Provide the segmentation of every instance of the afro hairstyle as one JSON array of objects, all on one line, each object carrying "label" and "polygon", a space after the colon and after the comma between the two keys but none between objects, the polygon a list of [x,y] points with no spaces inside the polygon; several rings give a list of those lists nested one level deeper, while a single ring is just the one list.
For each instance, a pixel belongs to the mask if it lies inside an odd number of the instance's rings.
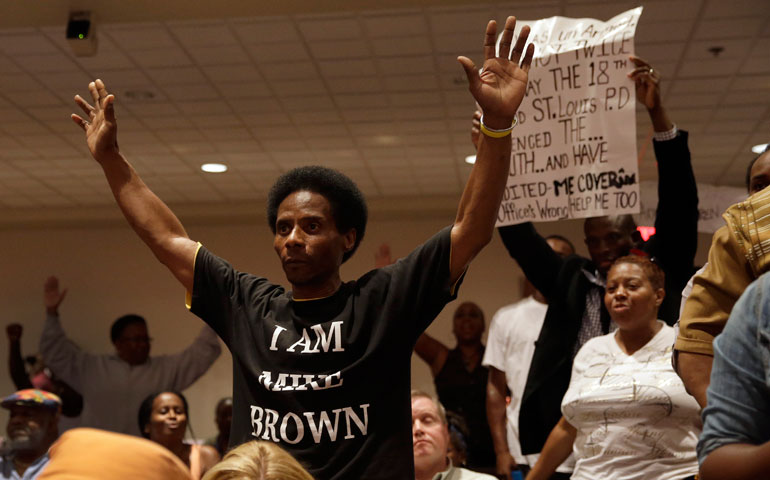
[{"label": "afro hairstyle", "polygon": [[329,202],[336,227],[340,233],[345,233],[355,228],[356,236],[354,247],[343,255],[343,262],[347,261],[357,249],[364,236],[368,215],[366,202],[362,193],[353,181],[343,174],[335,170],[320,166],[305,166],[290,170],[278,178],[271,188],[267,200],[267,221],[274,235],[276,231],[276,224],[279,204],[287,197],[295,192],[304,190],[322,195]]}]

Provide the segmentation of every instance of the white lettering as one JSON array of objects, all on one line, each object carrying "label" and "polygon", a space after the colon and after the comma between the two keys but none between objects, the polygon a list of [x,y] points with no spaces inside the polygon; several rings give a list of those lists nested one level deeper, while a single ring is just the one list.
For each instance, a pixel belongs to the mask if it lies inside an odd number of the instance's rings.
[{"label": "white lettering", "polygon": [[[353,407],[344,407],[329,411],[307,412],[297,413],[289,412],[282,414],[274,410],[251,405],[252,437],[278,442],[283,442],[294,445],[302,441],[309,427],[314,443],[329,442],[336,442],[338,438],[340,425],[340,413],[344,412],[345,420],[344,427],[346,431],[343,438],[347,440],[360,436],[368,436],[368,410],[370,403],[359,405],[361,412],[357,413]],[[296,433],[292,432],[291,423],[293,422]],[[358,432],[353,431],[357,428]]]},{"label": "white lettering", "polygon": [[331,324],[329,335],[328,338],[321,325],[313,325],[311,328],[316,332],[317,340],[314,349],[317,353],[319,344],[320,343],[324,352],[328,352],[333,338],[335,345],[333,352],[340,352],[345,350],[341,345],[341,329],[342,321],[336,321]]},{"label": "white lettering", "polygon": [[265,408],[265,419],[264,432],[261,439],[267,440],[271,440],[278,443],[279,439],[276,434],[275,427],[279,419],[279,413],[276,411],[271,409]]},{"label": "white lettering", "polygon": [[307,330],[303,328],[302,334],[301,338],[286,350],[293,353],[298,346],[302,345],[303,349],[301,353],[319,353],[318,349],[314,351],[309,349],[311,342]]},{"label": "white lettering", "polygon": [[347,439],[351,439],[356,436],[352,434],[350,421],[352,419],[359,429],[364,436],[366,436],[368,427],[368,410],[369,404],[360,405],[363,410],[364,421],[362,422],[358,416],[355,413],[351,407],[344,407],[347,429],[347,435],[343,438]]},{"label": "white lettering", "polygon": [[262,425],[263,409],[260,407],[252,405],[251,408],[251,418],[253,430],[252,435],[259,438],[262,429]]},{"label": "white lettering", "polygon": [[277,345],[277,341],[280,335],[283,331],[286,331],[286,328],[281,327],[276,325],[269,350],[273,351],[277,351],[278,350]]},{"label": "white lettering", "polygon": [[340,371],[328,375],[324,374],[315,375],[308,374],[278,373],[275,381],[272,380],[272,372],[268,371],[263,371],[258,378],[259,383],[263,385],[267,390],[279,392],[280,391],[290,391],[295,390],[299,391],[316,390],[323,390],[331,388],[335,388],[343,385],[343,380]]},{"label": "white lettering", "polygon": [[[320,353],[319,345],[324,352],[328,352],[333,342],[334,346],[331,352],[341,352],[345,350],[342,344],[342,336],[341,331],[342,321],[336,321],[331,324],[328,336],[322,325],[313,325],[311,328],[316,338],[314,346],[307,330],[303,328],[301,336],[296,342],[287,349],[288,352],[294,352],[298,347],[302,347],[301,354],[316,353]],[[278,334],[276,330],[273,336],[273,342],[271,349],[275,344]]]},{"label": "white lettering", "polygon": [[[281,437],[284,442],[291,444],[296,444],[300,442],[304,436],[304,427],[302,422],[299,416],[295,414],[290,412],[284,416],[280,427],[280,431]],[[289,439],[287,435],[287,424],[289,419],[293,420],[295,424],[297,432],[297,437],[293,440]]]},{"label": "white lettering", "polygon": [[317,427],[314,417],[315,412],[304,412],[304,416],[307,418],[311,433],[314,439],[315,443],[320,443],[323,432],[323,426],[325,426],[329,434],[331,441],[336,441],[339,416],[339,414],[343,409],[336,409],[332,411],[335,415],[334,420],[334,426],[332,427],[327,411],[320,411],[320,422]]},{"label": "white lettering", "polygon": [[259,383],[261,383],[266,389],[270,390],[272,385],[271,376],[271,372],[267,371],[263,371],[258,378]]}]

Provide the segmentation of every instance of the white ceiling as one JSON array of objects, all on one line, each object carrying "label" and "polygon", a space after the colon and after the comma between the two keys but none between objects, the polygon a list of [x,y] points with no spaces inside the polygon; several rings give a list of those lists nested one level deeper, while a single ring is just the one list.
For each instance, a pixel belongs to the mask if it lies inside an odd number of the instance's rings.
[{"label": "white ceiling", "polygon": [[[44,11],[36,18],[32,5],[14,15],[27,23],[10,27],[6,11],[0,27],[0,223],[61,218],[60,212],[116,211],[103,175],[85,148],[82,132],[67,118],[74,109],[72,98],[76,92],[87,98],[86,83],[100,77],[117,96],[120,147],[154,191],[176,208],[224,206],[232,212],[263,199],[275,176],[299,164],[318,163],[340,169],[352,177],[372,201],[384,204],[401,201],[418,210],[436,200],[458,196],[469,171],[463,157],[471,153],[468,122],[474,106],[456,55],[478,59],[485,21],[513,14],[525,20],[558,15],[607,19],[638,4],[624,1],[557,0],[490,4],[453,2],[449,7],[426,1],[391,10],[374,7],[365,10],[319,13],[316,2],[302,13],[262,16],[246,7],[228,12],[229,18],[206,17],[203,13],[172,15],[146,13],[131,23],[115,23],[109,1],[90,8],[105,21],[98,25],[99,50],[95,57],[74,57],[64,37],[66,11]],[[636,36],[636,51],[664,74],[665,101],[676,124],[692,133],[690,144],[698,182],[741,186],[751,145],[767,142],[770,135],[770,3],[766,0],[678,0],[642,2],[645,8]],[[642,181],[655,177],[646,112],[638,111],[638,149],[646,151],[640,166]],[[231,168],[226,174],[204,174],[199,165],[210,161],[224,162]],[[725,50],[715,58],[707,49],[719,45]],[[152,100],[129,98],[150,91]],[[51,18],[61,18],[60,24],[50,26]]]}]

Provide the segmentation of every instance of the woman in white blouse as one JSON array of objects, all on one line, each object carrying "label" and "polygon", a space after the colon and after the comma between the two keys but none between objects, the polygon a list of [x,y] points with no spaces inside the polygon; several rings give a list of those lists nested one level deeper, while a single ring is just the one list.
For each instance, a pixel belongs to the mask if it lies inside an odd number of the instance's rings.
[{"label": "woman in white blouse", "polygon": [[698,471],[695,448],[701,427],[699,405],[686,391],[681,381],[672,368],[670,358],[675,333],[673,329],[657,318],[657,311],[664,297],[664,274],[660,268],[644,257],[628,256],[617,259],[608,273],[604,302],[617,329],[614,333],[590,339],[575,356],[569,389],[562,400],[562,417],[549,436],[538,461],[528,476],[528,480],[548,479],[563,460],[574,450],[576,463],[572,479],[663,479],[678,480],[693,477]]}]

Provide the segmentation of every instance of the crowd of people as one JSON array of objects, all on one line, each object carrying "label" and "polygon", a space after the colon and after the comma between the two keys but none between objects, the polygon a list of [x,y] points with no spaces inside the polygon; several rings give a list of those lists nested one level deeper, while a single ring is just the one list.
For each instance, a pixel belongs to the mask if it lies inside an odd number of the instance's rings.
[{"label": "crowd of people", "polygon": [[[320,166],[300,167],[279,176],[267,197],[267,219],[289,288],[236,269],[188,235],[178,218],[145,184],[118,147],[115,97],[100,79],[89,84],[91,102],[75,97],[83,113],[73,116],[130,227],[188,292],[188,308],[206,324],[190,347],[174,355],[151,356],[147,320],[133,313],[118,318],[109,329],[115,354],[97,355],[82,350],[67,337],[59,313],[67,292],[53,276],[44,281],[44,323],[38,356],[25,361],[20,346],[22,326],[8,324],[9,370],[18,390],[1,400],[9,418],[0,459],[0,479],[162,478],[167,479],[359,479],[480,480],[497,478],[560,479],[611,479],[770,478],[770,354],[767,269],[769,265],[770,153],[763,153],[748,166],[749,199],[726,211],[727,226],[716,233],[707,264],[693,276],[697,243],[698,199],[686,133],[671,121],[660,97],[660,73],[641,58],[631,57],[637,100],[648,112],[655,132],[653,142],[658,169],[658,203],[654,235],[644,242],[631,215],[586,218],[583,228],[589,258],[578,256],[573,243],[561,236],[542,237],[530,222],[497,229],[504,245],[529,281],[524,299],[495,313],[484,346],[485,314],[475,302],[460,303],[453,313],[454,348],[425,333],[437,314],[456,298],[471,260],[491,241],[509,170],[513,121],[525,93],[534,50],[527,26],[514,38],[515,18],[509,16],[499,37],[496,22],[487,24],[481,69],[465,56],[459,59],[478,107],[471,130],[478,157],[460,199],[455,220],[404,257],[394,261],[386,244],[376,254],[376,268],[353,281],[342,281],[339,267],[355,253],[367,231],[367,205],[358,187],[342,173]],[[200,443],[191,429],[189,402],[181,392],[203,375],[221,353],[220,338],[233,356],[233,393],[216,404],[217,435]],[[411,353],[429,365],[438,397],[410,388]]]}]

